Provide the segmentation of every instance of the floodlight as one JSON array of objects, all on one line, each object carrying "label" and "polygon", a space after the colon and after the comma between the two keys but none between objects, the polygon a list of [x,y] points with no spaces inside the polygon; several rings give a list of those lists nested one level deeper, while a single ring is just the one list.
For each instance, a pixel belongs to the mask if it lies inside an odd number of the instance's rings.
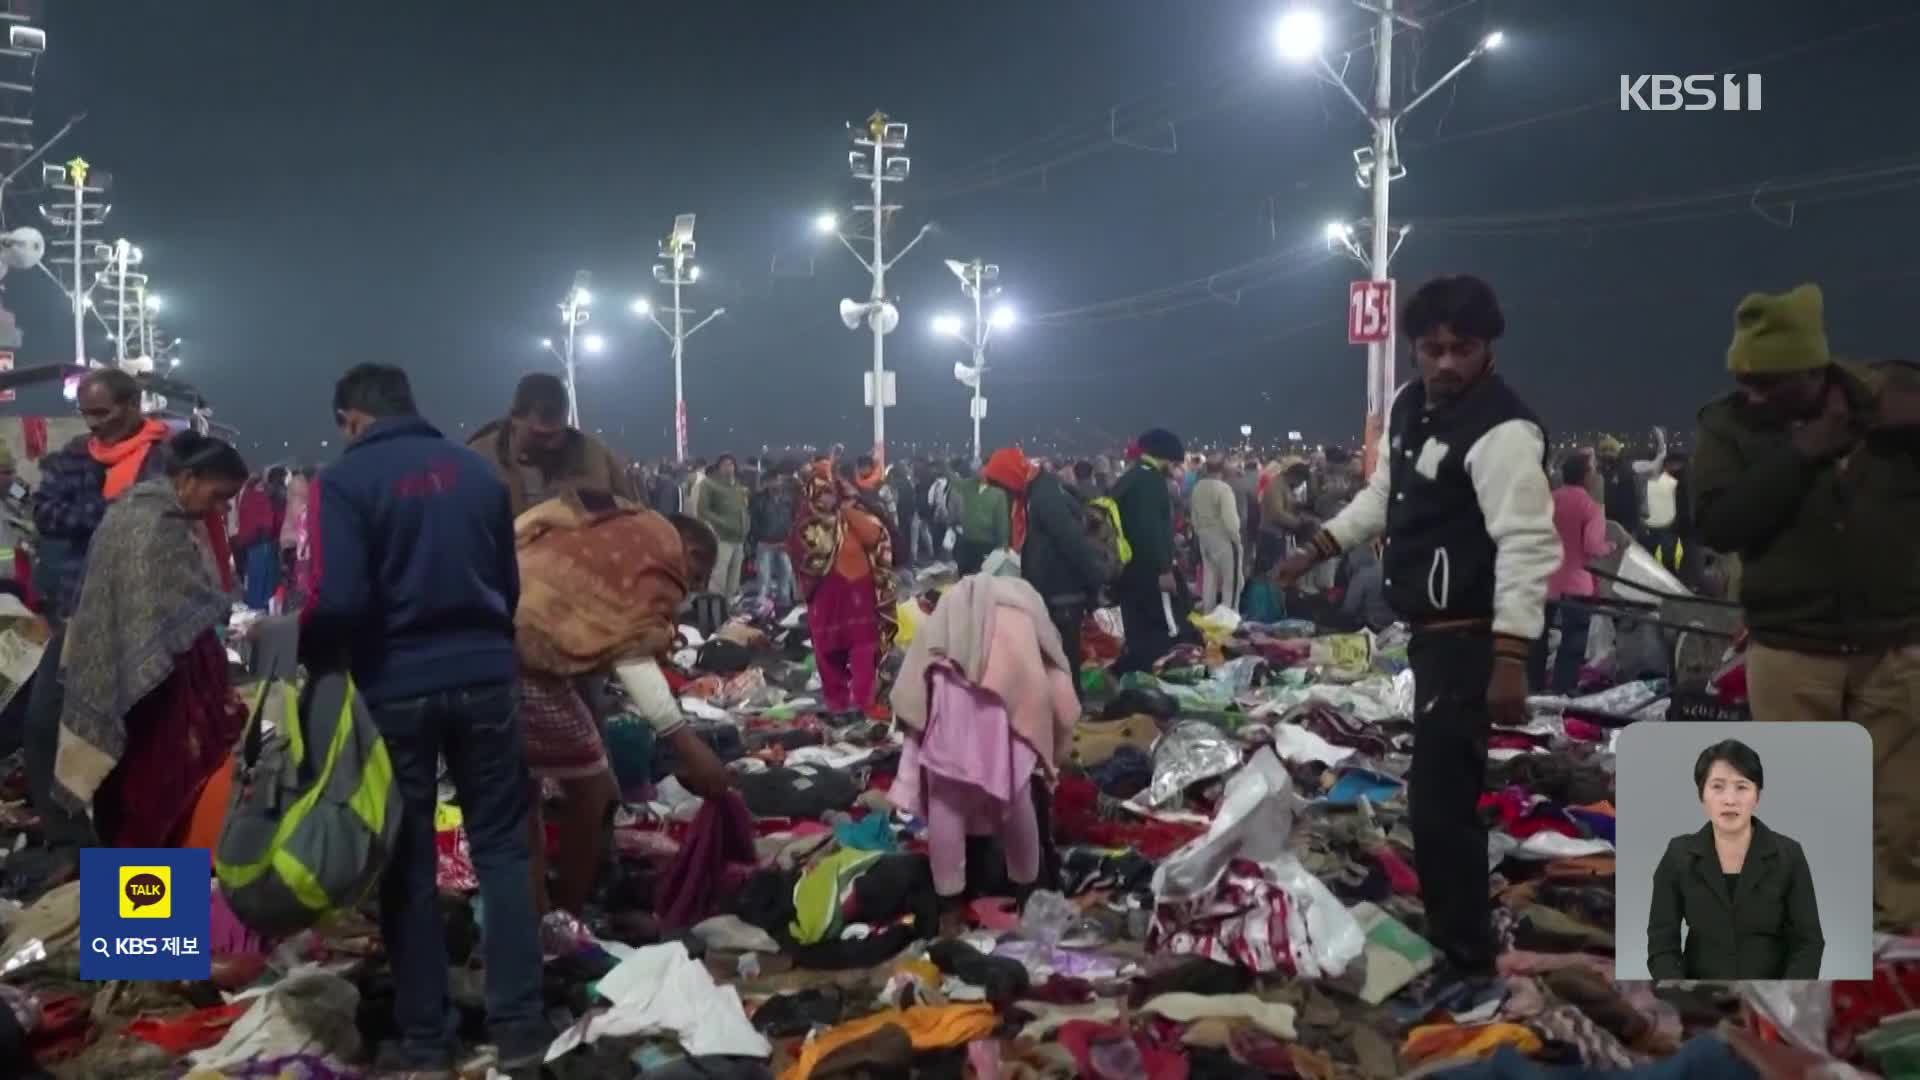
[{"label": "floodlight", "polygon": [[161,297],[156,294],[148,294],[145,299],[145,306],[147,310],[157,312],[161,310],[163,305]]},{"label": "floodlight", "polygon": [[589,354],[598,354],[606,348],[606,342],[604,337],[596,333],[590,333],[582,336],[581,343],[585,352]]},{"label": "floodlight", "polygon": [[963,324],[959,317],[951,314],[936,315],[931,324],[935,333],[945,336],[959,336],[963,328]]},{"label": "floodlight", "polygon": [[635,316],[646,316],[650,314],[651,310],[651,305],[649,300],[643,296],[635,299],[630,305],[630,309]]},{"label": "floodlight", "polygon": [[1017,321],[1017,314],[1012,308],[1003,306],[996,309],[990,317],[990,323],[993,328],[1000,329],[1006,329],[1012,327]]},{"label": "floodlight", "polygon": [[551,338],[542,338],[539,342],[542,349],[553,349],[553,342]]},{"label": "floodlight", "polygon": [[1325,228],[1325,235],[1328,241],[1335,242],[1344,240],[1351,236],[1352,230],[1351,226],[1344,222],[1334,221],[1328,223]]},{"label": "floodlight", "polygon": [[701,274],[701,268],[697,265],[690,267],[689,274],[689,280],[696,283],[699,279]]},{"label": "floodlight", "polygon": [[1282,57],[1291,62],[1304,62],[1319,55],[1325,38],[1325,22],[1319,12],[1309,9],[1291,11],[1281,18],[1275,29],[1274,43]]},{"label": "floodlight", "polygon": [[814,219],[814,230],[818,233],[824,235],[834,233],[838,228],[838,222],[837,215],[830,213],[821,213]]},{"label": "floodlight", "polygon": [[1504,32],[1496,30],[1486,36],[1482,41],[1481,48],[1488,51],[1499,49],[1504,43]]},{"label": "floodlight", "polygon": [[583,287],[578,287],[574,290],[573,297],[573,303],[579,307],[585,307],[590,305],[592,301],[592,295],[591,291]]}]

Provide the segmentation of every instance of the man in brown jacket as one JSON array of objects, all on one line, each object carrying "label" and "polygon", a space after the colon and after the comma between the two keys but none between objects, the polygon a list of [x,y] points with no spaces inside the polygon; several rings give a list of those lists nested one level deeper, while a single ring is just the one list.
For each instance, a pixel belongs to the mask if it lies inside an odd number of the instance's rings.
[{"label": "man in brown jacket", "polygon": [[641,500],[623,460],[598,440],[566,425],[567,401],[564,381],[549,373],[532,373],[519,380],[509,416],[481,427],[466,444],[493,464],[510,493],[515,516],[549,499],[570,491],[595,490],[637,502]]},{"label": "man in brown jacket", "polygon": [[1920,922],[1920,652],[1920,368],[1833,361],[1824,331],[1822,294],[1816,285],[1804,285],[1782,295],[1751,294],[1738,305],[1727,365],[1739,388],[1702,408],[1692,467],[1694,527],[1709,549],[1739,556],[1743,567],[1742,604],[1751,640],[1746,656],[1750,706],[1757,721],[1852,721],[1873,737],[1876,923],[1905,931]]}]

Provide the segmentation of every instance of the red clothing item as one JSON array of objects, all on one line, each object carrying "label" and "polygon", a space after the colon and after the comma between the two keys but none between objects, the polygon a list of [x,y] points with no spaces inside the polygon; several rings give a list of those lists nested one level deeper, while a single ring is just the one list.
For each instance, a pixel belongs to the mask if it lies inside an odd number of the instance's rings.
[{"label": "red clothing item", "polygon": [[1592,596],[1598,591],[1594,577],[1585,567],[1593,560],[1612,553],[1612,544],[1608,541],[1604,508],[1581,486],[1563,485],[1553,491],[1553,517],[1563,552],[1560,567],[1549,577],[1547,599],[1552,600],[1564,596]]},{"label": "red clothing item", "polygon": [[128,740],[119,762],[95,794],[94,807],[104,838],[117,847],[176,847],[206,782],[226,761],[248,718],[246,710],[230,699],[226,652],[211,629],[175,660],[172,674],[130,709],[124,722]]}]

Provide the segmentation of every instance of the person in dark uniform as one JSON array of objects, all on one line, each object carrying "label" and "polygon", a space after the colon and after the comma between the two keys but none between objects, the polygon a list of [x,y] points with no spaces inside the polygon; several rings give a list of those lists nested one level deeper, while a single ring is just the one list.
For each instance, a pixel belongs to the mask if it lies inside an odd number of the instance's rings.
[{"label": "person in dark uniform", "polygon": [[1648,970],[1653,979],[1694,980],[1818,980],[1824,947],[1815,887],[1807,859],[1800,843],[1767,827],[1755,814],[1765,781],[1760,755],[1744,743],[1730,738],[1703,749],[1694,766],[1694,781],[1708,822],[1697,831],[1672,838],[1655,870],[1647,931]]},{"label": "person in dark uniform", "polygon": [[1320,562],[1384,536],[1383,585],[1392,610],[1414,629],[1408,650],[1417,695],[1408,809],[1428,925],[1426,935],[1462,979],[1492,976],[1496,951],[1485,879],[1460,868],[1484,865],[1488,840],[1476,806],[1484,785],[1490,724],[1526,724],[1527,658],[1543,627],[1547,581],[1562,559],[1545,468],[1547,438],[1542,424],[1494,369],[1493,344],[1504,334],[1505,320],[1492,289],[1478,277],[1446,276],[1429,281],[1412,296],[1401,316],[1402,333],[1411,342],[1419,376],[1395,395],[1388,414],[1387,439],[1367,485],[1301,549],[1278,564],[1275,576],[1288,585]]}]

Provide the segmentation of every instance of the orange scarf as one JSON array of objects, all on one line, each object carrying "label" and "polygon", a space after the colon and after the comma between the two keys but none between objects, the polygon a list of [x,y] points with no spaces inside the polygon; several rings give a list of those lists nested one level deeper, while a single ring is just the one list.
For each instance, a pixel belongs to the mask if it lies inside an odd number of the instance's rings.
[{"label": "orange scarf", "polygon": [[170,435],[169,429],[163,421],[149,419],[131,436],[117,443],[103,443],[98,437],[90,437],[87,446],[91,458],[107,467],[107,474],[103,489],[104,496],[109,499],[116,498],[138,481],[149,450]]},{"label": "orange scarf", "polygon": [[1023,551],[1028,526],[1027,499],[1028,486],[1038,470],[1017,446],[996,450],[980,473],[983,479],[1007,491],[1011,505],[1011,549],[1017,553]]}]

